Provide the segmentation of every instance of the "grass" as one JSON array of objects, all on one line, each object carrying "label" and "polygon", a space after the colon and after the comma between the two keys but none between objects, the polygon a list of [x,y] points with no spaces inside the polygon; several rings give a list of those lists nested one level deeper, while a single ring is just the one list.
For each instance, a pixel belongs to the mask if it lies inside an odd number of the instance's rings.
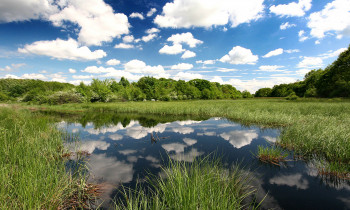
[{"label": "grass", "polygon": [[283,131],[280,137],[279,145],[291,150],[307,159],[316,156],[327,161],[329,163],[337,162],[344,172],[350,173],[350,125],[350,101],[341,99],[337,100],[319,99],[313,99],[290,101],[283,99],[243,99],[238,100],[179,101],[171,102],[130,102],[108,103],[80,104],[69,104],[57,106],[39,106],[29,107],[32,109],[43,109],[60,112],[66,112],[71,113],[79,111],[108,112],[148,114],[165,115],[182,115],[224,117],[240,122],[247,125],[253,124],[265,127],[284,127]]},{"label": "grass", "polygon": [[281,162],[282,163],[286,161],[286,157],[289,155],[283,151],[280,147],[275,146],[271,147],[266,147],[258,145],[258,152],[257,156],[259,159],[261,161],[265,163],[270,163],[279,166]]},{"label": "grass", "polygon": [[255,189],[249,185],[251,177],[248,173],[243,170],[238,166],[234,166],[229,170],[222,167],[219,159],[211,160],[207,157],[200,159],[196,159],[192,164],[180,161],[176,161],[169,159],[169,165],[162,168],[163,176],[152,176],[147,179],[147,188],[143,188],[138,184],[135,190],[131,189],[122,188],[121,193],[121,198],[116,203],[116,209],[128,209],[132,210],[143,209],[237,209],[258,208],[258,204],[254,206],[254,202],[244,202],[249,197],[254,195]]},{"label": "grass", "polygon": [[92,187],[86,183],[84,174],[66,173],[65,162],[62,157],[64,153],[62,137],[62,132],[56,129],[56,128],[50,119],[37,113],[31,113],[26,110],[12,110],[8,108],[0,108],[0,203],[0,209],[53,209],[82,206],[86,204],[85,196],[89,193],[85,190]]}]

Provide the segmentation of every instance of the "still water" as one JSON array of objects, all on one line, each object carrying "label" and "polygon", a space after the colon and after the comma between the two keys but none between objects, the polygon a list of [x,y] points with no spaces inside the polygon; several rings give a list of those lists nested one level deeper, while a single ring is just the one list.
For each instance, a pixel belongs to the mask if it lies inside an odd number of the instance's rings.
[{"label": "still water", "polygon": [[279,137],[281,131],[277,129],[264,129],[254,126],[244,126],[238,123],[222,118],[205,118],[173,117],[126,115],[107,113],[92,113],[79,116],[60,116],[62,121],[57,125],[72,134],[78,135],[80,139],[79,144],[66,143],[71,149],[78,148],[91,153],[88,160],[88,165],[91,174],[90,179],[94,182],[102,184],[104,192],[102,196],[103,202],[101,206],[107,209],[114,205],[112,200],[118,191],[118,187],[122,184],[126,186],[133,186],[137,179],[141,180],[149,173],[160,174],[162,165],[166,162],[167,156],[175,160],[192,162],[195,158],[214,153],[221,157],[227,166],[238,162],[253,173],[255,178],[254,185],[259,188],[257,197],[261,199],[267,194],[262,206],[263,209],[273,208],[278,209],[350,209],[350,187],[349,182],[341,181],[334,182],[320,178],[315,168],[302,161],[289,161],[284,167],[273,166],[260,163],[253,154],[257,152],[258,145],[267,145],[276,141]]}]

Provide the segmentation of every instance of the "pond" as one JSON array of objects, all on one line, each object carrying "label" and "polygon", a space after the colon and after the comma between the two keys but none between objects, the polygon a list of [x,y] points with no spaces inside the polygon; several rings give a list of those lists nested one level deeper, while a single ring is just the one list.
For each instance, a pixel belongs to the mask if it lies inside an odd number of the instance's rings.
[{"label": "pond", "polygon": [[[281,131],[277,129],[265,129],[255,126],[245,126],[224,118],[186,117],[172,117],[130,115],[110,113],[87,113],[82,115],[72,116],[59,116],[63,120],[57,125],[72,134],[78,135],[80,139],[78,148],[92,154],[88,157],[88,165],[91,174],[90,179],[102,185],[104,192],[101,199],[105,202],[100,205],[108,210],[113,204],[112,198],[116,195],[121,184],[125,186],[133,186],[137,180],[145,177],[147,173],[160,174],[160,166],[166,162],[168,155],[171,159],[191,162],[197,157],[205,156],[214,153],[221,158],[227,166],[238,162],[253,173],[255,178],[254,183],[258,188],[258,199],[262,199],[267,194],[262,206],[263,209],[271,208],[278,209],[350,209],[350,187],[349,182],[341,181],[332,181],[318,176],[317,171],[313,166],[302,161],[293,161],[291,156],[287,164],[279,167],[261,163],[255,156],[258,145],[267,145],[276,141],[279,137]],[[77,146],[67,142],[67,146],[74,150]]]}]

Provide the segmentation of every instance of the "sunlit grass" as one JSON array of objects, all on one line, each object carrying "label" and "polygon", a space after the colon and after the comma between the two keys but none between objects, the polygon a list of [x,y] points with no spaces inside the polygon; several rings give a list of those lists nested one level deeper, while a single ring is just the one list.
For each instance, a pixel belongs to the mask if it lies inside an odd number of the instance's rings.
[{"label": "sunlit grass", "polygon": [[[55,209],[73,206],[80,206],[85,205],[86,201],[82,199],[81,193],[88,193],[84,190],[89,186],[85,183],[85,175],[78,171],[67,173],[62,155],[64,151],[61,131],[57,130],[55,126],[50,119],[39,114],[31,113],[25,110],[19,110],[15,111],[7,108],[1,108],[0,113],[0,209]],[[78,195],[77,199],[73,199],[75,195]]]},{"label": "sunlit grass", "polygon": [[116,203],[116,209],[128,209],[132,210],[139,209],[241,209],[256,208],[260,205],[248,201],[244,202],[249,196],[253,196],[255,192],[255,188],[250,185],[251,178],[250,174],[236,165],[229,169],[223,167],[219,159],[211,160],[207,157],[203,159],[197,159],[192,163],[171,160],[169,157],[169,166],[161,168],[163,176],[156,176],[152,175],[147,180],[147,188],[143,188],[142,185],[137,185],[136,189],[122,188],[121,193],[121,198]]},{"label": "sunlit grass", "polygon": [[270,163],[279,166],[280,164],[285,162],[287,157],[288,157],[288,154],[283,151],[284,150],[279,147],[276,146],[268,147],[258,145],[258,151],[257,156],[261,162]]}]

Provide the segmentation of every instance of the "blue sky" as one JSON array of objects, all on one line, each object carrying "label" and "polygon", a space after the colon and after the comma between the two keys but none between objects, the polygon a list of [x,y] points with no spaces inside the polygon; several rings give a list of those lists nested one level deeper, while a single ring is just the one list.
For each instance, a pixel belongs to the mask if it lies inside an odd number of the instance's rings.
[{"label": "blue sky", "polygon": [[143,76],[161,77],[187,80],[199,78],[217,82],[230,84],[241,90],[255,91],[260,88],[302,80],[305,74],[312,69],[323,68],[332,63],[350,44],[350,0],[319,1],[305,0],[282,0],[278,1],[268,0],[176,0],[166,1],[132,0],[2,0],[0,4],[0,78],[10,78],[39,79],[50,81],[70,82],[78,85],[81,81],[88,83],[94,78],[104,79],[111,78],[118,80],[123,76],[132,81],[136,81]]}]

